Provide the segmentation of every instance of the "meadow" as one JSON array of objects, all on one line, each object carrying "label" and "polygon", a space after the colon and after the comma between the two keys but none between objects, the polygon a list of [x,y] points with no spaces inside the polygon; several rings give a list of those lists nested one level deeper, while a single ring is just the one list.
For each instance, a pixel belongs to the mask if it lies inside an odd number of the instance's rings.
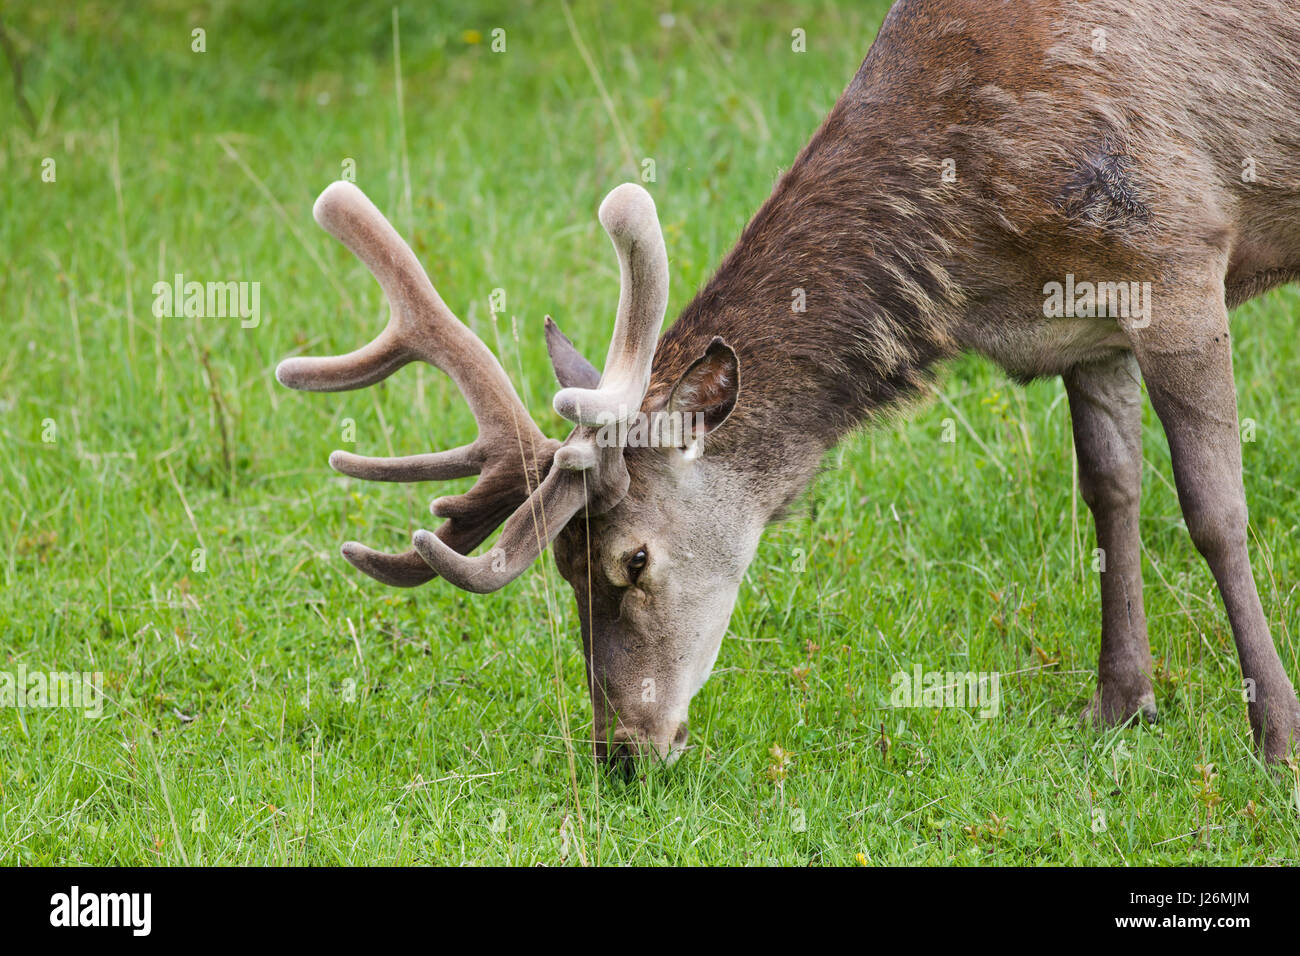
[{"label": "meadow", "polygon": [[[714,674],[692,705],[692,749],[672,767],[649,767],[629,784],[595,766],[575,608],[549,557],[500,593],[475,597],[440,584],[393,591],[357,573],[337,553],[346,538],[396,551],[429,522],[430,486],[372,485],[337,476],[325,463],[333,448],[389,456],[449,447],[470,440],[475,425],[454,387],[436,369],[409,367],[375,389],[325,395],[289,393],[272,378],[281,357],[348,351],[373,337],[387,310],[367,270],[311,220],[311,202],[328,182],[351,175],[409,240],[449,305],[496,350],[544,432],[562,437],[541,328],[550,313],[588,356],[604,356],[617,292],[617,267],[594,210],[613,185],[650,174],[673,269],[670,320],[708,276],[857,70],[888,3],[628,4],[350,2],[330,12],[291,2],[16,2],[1,13],[6,69],[0,77],[4,348],[0,352],[0,670],[102,672],[103,716],[66,708],[0,707],[0,864],[1268,864],[1300,864],[1300,768],[1271,773],[1253,755],[1233,641],[1210,575],[1188,538],[1172,485],[1166,440],[1147,407],[1142,533],[1160,724],[1096,733],[1076,720],[1094,688],[1100,616],[1091,520],[1077,490],[1067,404],[1059,380],[1019,387],[977,357],[953,362],[917,406],[839,447],[789,520],[769,529],[746,581]],[[1288,674],[1299,680],[1300,486],[1300,296],[1286,288],[1236,310],[1234,338],[1256,577]],[[891,708],[891,676],[923,670],[999,672],[1001,705],[991,720],[968,708]],[[258,320],[155,314],[155,284],[188,280],[259,283]]]}]

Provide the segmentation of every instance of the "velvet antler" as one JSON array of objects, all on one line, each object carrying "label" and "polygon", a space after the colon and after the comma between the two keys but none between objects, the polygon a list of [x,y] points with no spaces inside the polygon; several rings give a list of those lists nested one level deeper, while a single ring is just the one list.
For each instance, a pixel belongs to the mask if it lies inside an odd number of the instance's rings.
[{"label": "velvet antler", "polygon": [[[398,458],[369,458],[337,450],[330,457],[330,465],[342,473],[367,480],[405,482],[455,479],[477,474],[479,479],[467,494],[443,500],[449,520],[438,529],[438,536],[458,552],[470,552],[536,489],[559,443],[544,436],[532,421],[496,357],[447,307],[408,246],[361,190],[349,182],[337,182],[324,189],[312,210],[318,223],[347,246],[374,274],[389,301],[392,316],[384,330],[371,343],[347,355],[323,358],[294,357],[282,361],[275,377],[287,387],[315,391],[336,391],[360,388],[379,382],[410,361],[421,359],[447,372],[463,394],[480,428],[475,442],[449,451]],[[362,571],[387,584],[408,587],[429,581],[436,574],[413,549],[397,555],[378,552],[353,541],[343,545],[343,555]]]},{"label": "velvet antler", "polygon": [[[412,252],[376,207],[352,184],[337,181],[322,192],[313,209],[317,222],[354,252],[377,278],[392,307],[388,325],[372,343],[342,357],[285,359],[275,371],[279,381],[290,388],[318,391],[356,389],[376,383],[411,361],[421,358],[448,373],[464,395],[480,429],[475,442],[449,451],[398,458],[368,458],[336,450],[330,457],[331,466],[345,474],[370,480],[407,482],[480,476],[468,493],[434,500],[431,511],[448,520],[435,532],[415,531],[412,550],[397,555],[378,552],[352,541],[343,546],[343,555],[359,569],[385,583],[409,588],[441,575],[457,587],[476,592],[494,591],[520,575],[584,506],[594,512],[612,507],[626,493],[628,478],[620,447],[597,444],[595,427],[637,412],[646,390],[655,343],[667,303],[667,257],[653,201],[641,187],[628,183],[610,192],[598,213],[619,255],[622,287],[606,375],[595,388],[565,388],[554,398],[557,411],[579,425],[564,444],[545,437],[532,422],[496,357],[446,306]],[[479,557],[465,556],[505,521],[497,546]],[[591,384],[595,369],[577,369],[572,379]]]}]

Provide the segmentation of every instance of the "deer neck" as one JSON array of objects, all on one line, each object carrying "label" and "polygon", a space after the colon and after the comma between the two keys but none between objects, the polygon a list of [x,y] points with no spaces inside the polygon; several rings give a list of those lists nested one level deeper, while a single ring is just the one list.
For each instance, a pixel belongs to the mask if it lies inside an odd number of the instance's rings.
[{"label": "deer neck", "polygon": [[837,108],[786,174],[709,281],[659,341],[650,391],[651,398],[669,387],[717,335],[723,337],[738,353],[741,387],[733,417],[706,442],[707,456],[752,474],[780,508],[805,487],[825,452],[858,425],[922,392],[934,363],[959,351],[953,339],[965,296],[954,276],[953,250],[961,243],[943,209],[941,176],[932,168],[924,170],[925,180],[901,166],[896,150],[860,131],[868,126]]}]

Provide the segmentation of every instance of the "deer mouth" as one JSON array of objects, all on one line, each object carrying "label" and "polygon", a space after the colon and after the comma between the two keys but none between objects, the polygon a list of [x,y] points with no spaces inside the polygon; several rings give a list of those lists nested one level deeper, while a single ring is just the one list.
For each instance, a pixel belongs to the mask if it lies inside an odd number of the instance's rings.
[{"label": "deer mouth", "polygon": [[688,748],[687,743],[689,733],[688,724],[684,720],[676,729],[672,738],[666,743],[657,743],[650,736],[638,731],[619,728],[615,730],[609,742],[598,741],[596,746],[597,756],[614,773],[628,779],[635,776],[637,763],[644,764],[658,762],[666,766],[674,764]]}]

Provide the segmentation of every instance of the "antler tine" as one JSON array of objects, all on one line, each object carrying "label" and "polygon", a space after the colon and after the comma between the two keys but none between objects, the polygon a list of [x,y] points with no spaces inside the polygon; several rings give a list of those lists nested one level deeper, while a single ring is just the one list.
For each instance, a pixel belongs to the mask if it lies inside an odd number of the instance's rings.
[{"label": "antler tine", "polygon": [[354,541],[348,541],[342,546],[341,553],[354,567],[383,584],[396,587],[415,587],[426,583],[438,575],[413,548],[398,554],[392,554],[376,551]]},{"label": "antler tine", "polygon": [[479,464],[475,459],[473,444],[443,452],[394,457],[376,457],[362,456],[339,450],[332,452],[328,460],[330,466],[340,473],[363,480],[395,482],[415,482],[429,480],[449,480],[466,477],[479,473]]},{"label": "antler tine", "polygon": [[[437,539],[459,556],[467,554],[480,544],[527,499],[523,495],[504,490],[496,501],[485,501],[486,495],[469,495],[438,499],[436,503],[446,510],[438,513],[448,519],[436,530]],[[358,542],[348,540],[342,547],[342,555],[354,566],[371,577],[391,586],[414,587],[425,583],[439,575],[414,547],[398,554],[376,551]],[[417,534],[430,534],[424,530]]]},{"label": "antler tine", "polygon": [[627,419],[638,411],[649,383],[652,360],[667,306],[668,292],[668,266],[665,246],[653,199],[644,188],[629,182],[611,190],[599,209],[599,219],[613,242],[620,264],[620,294],[615,326],[601,381],[597,388],[564,388],[555,395],[552,405],[561,416],[577,424],[594,427]]},{"label": "antler tine", "polygon": [[[471,558],[459,553],[441,538],[423,530],[415,532],[413,540],[414,549],[430,567],[450,583],[462,589],[476,593],[486,593],[500,589],[523,573],[577,513],[585,507],[591,490],[582,472],[591,469],[604,449],[599,450],[588,440],[584,439],[564,446],[557,451],[551,471],[535,492],[507,519],[495,547],[481,555]],[[444,499],[434,502],[435,513],[445,513]],[[621,455],[621,449],[611,448],[612,453]]]},{"label": "antler tine", "polygon": [[[370,480],[408,482],[481,476],[469,493],[444,500],[450,519],[437,530],[438,540],[456,552],[467,553],[483,541],[538,486],[559,443],[544,436],[531,419],[496,357],[446,306],[408,245],[362,191],[349,182],[334,182],[321,193],[312,211],[318,223],[343,243],[368,267],[382,288],[392,309],[388,324],[372,342],[347,355],[328,357],[293,357],[279,363],[275,377],[289,388],[318,391],[359,389],[382,380],[412,360],[421,359],[448,373],[463,395],[479,426],[474,442],[445,452],[393,458],[371,458],[338,451],[330,456],[330,465],[344,474]],[[411,587],[437,576],[415,550],[389,555],[353,542],[346,543],[342,554],[360,570],[387,584]]]},{"label": "antler tine", "polygon": [[463,394],[480,427],[480,440],[458,451],[468,459],[472,453],[488,458],[495,441],[508,438],[511,449],[516,449],[520,437],[539,439],[540,435],[496,357],[479,338],[454,316],[434,287],[412,251],[373,203],[353,184],[339,180],[323,190],[312,211],[318,223],[347,246],[374,274],[390,302],[391,318],[383,332],[368,345],[344,356],[318,358],[296,357],[284,360],[276,370],[277,379],[287,387],[316,391],[349,390],[374,384],[415,358],[423,359],[448,374]]}]

